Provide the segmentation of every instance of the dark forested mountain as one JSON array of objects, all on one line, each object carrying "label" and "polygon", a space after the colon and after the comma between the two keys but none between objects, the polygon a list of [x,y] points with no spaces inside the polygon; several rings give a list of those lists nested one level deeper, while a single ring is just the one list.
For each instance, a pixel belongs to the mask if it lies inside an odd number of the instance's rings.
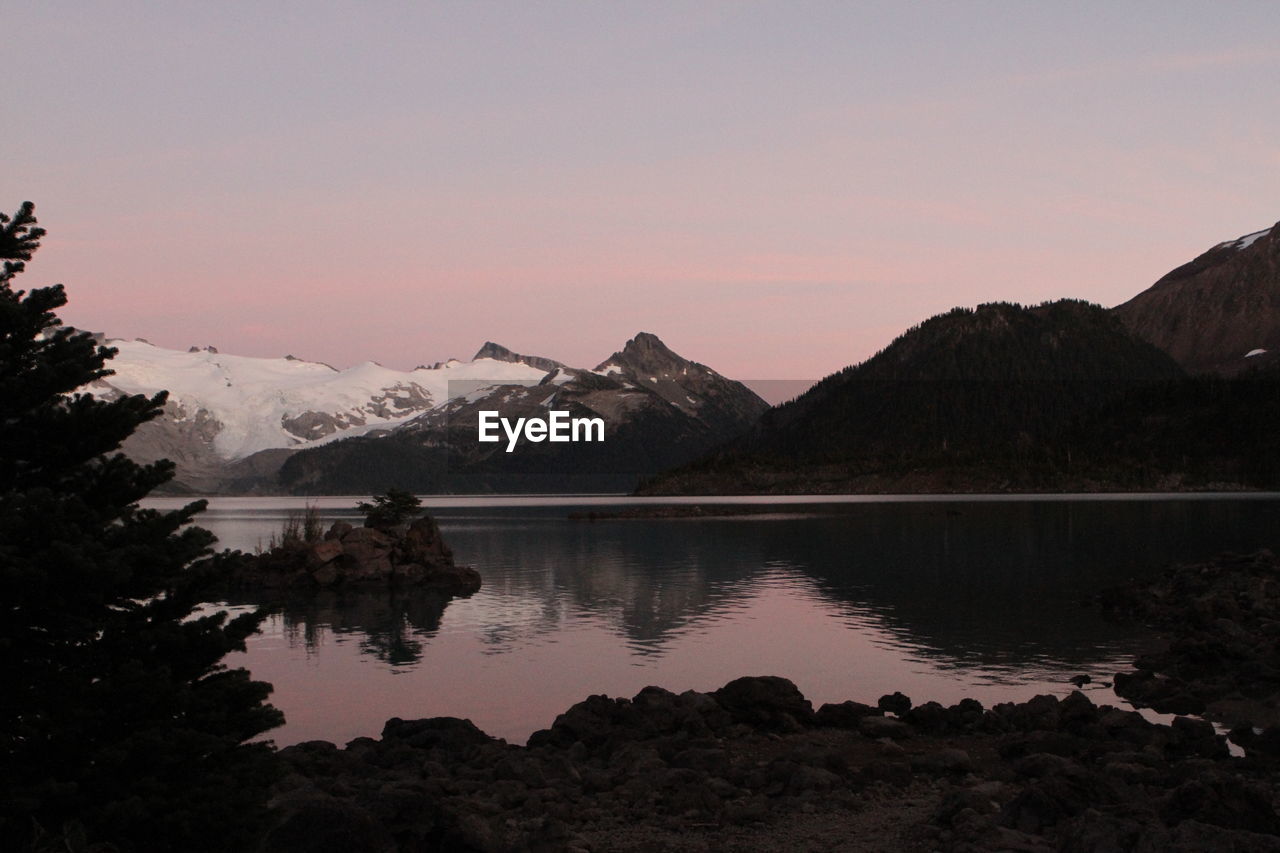
[{"label": "dark forested mountain", "polygon": [[1080,409],[1113,397],[1117,384],[1176,378],[1183,373],[1164,353],[1130,335],[1100,307],[1066,300],[1029,309],[1010,304],[986,304],[974,310],[957,308],[906,332],[873,358],[824,379],[803,396],[768,413],[751,439],[752,446],[817,459],[836,458],[909,449],[914,453],[971,449],[985,451],[998,442],[1054,434]]},{"label": "dark forested mountain", "polygon": [[[754,392],[702,365],[675,354],[653,334],[641,333],[593,370],[570,368],[549,360],[517,355],[494,344],[486,344],[476,357],[552,367],[537,384],[494,383],[463,393],[450,392],[448,402],[409,421],[383,436],[343,440],[293,454],[279,473],[284,489],[304,493],[352,493],[378,491],[393,485],[419,492],[628,490],[642,477],[687,461],[748,430],[768,407]],[[546,416],[551,411],[563,411],[576,418],[601,418],[604,423],[604,442],[557,443],[521,441],[514,452],[507,452],[507,437],[493,444],[476,440],[480,411],[495,411],[508,420]]]},{"label": "dark forested mountain", "polygon": [[1165,351],[1190,372],[1235,373],[1259,361],[1270,361],[1280,355],[1280,229],[1274,227],[1219,244],[1187,263],[1171,271],[1146,290],[1113,310],[1131,330]]},{"label": "dark forested mountain", "polygon": [[1217,412],[1227,409],[1274,418],[1276,382],[1255,375],[1249,382],[1191,381],[1170,356],[1131,333],[1114,313],[1083,302],[1066,300],[1030,308],[994,303],[942,314],[905,333],[872,359],[829,376],[796,400],[768,411],[749,434],[703,459],[645,483],[642,493],[838,492],[843,491],[957,491],[1180,487],[1223,480],[1232,485],[1270,476],[1271,464],[1241,443],[1193,440],[1193,434],[1218,435]]}]

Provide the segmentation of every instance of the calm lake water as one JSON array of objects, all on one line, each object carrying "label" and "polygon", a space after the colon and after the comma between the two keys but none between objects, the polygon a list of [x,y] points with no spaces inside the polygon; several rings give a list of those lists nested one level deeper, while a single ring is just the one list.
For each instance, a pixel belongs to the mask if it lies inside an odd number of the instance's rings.
[{"label": "calm lake water", "polygon": [[[1147,636],[1139,629],[1110,625],[1080,602],[1098,587],[1153,573],[1171,562],[1205,558],[1225,550],[1280,549],[1280,495],[1162,496],[738,499],[771,506],[768,514],[716,519],[570,521],[568,513],[611,505],[682,502],[623,498],[427,498],[458,561],[478,567],[485,587],[472,597],[447,601],[422,593],[319,594],[297,599],[267,620],[246,651],[227,660],[276,686],[272,699],[289,721],[271,734],[278,744],[378,735],[387,717],[467,717],[489,733],[518,743],[593,692],[629,697],[651,683],[673,690],[712,690],[741,675],[777,674],[792,679],[814,703],[852,699],[870,702],[899,689],[916,701],[955,702],[968,695],[988,703],[1072,690],[1066,679],[1081,672],[1107,681]],[[227,547],[253,551],[305,505],[300,498],[218,498],[200,519]],[[353,497],[314,500],[325,519],[355,518]],[[179,500],[155,499],[148,506],[175,507]],[[1119,701],[1101,688],[1094,700]]]}]

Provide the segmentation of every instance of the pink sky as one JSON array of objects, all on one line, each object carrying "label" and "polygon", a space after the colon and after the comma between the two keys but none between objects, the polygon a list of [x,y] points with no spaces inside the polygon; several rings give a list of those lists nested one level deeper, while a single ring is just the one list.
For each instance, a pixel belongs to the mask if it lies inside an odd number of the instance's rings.
[{"label": "pink sky", "polygon": [[1210,246],[1280,220],[1279,6],[1272,3],[1047,4],[731,3],[174,4],[28,4],[5,11],[10,123],[0,204],[11,210],[29,198],[50,235],[20,286],[65,282],[72,298],[63,319],[82,327],[171,347],[211,344],[242,355],[295,355],[341,366],[372,359],[397,368],[471,354],[486,340],[579,365],[595,365],[640,330],[656,333],[677,351],[737,378],[816,378],[872,354],[908,326],[955,305],[1078,297],[1114,306]]}]

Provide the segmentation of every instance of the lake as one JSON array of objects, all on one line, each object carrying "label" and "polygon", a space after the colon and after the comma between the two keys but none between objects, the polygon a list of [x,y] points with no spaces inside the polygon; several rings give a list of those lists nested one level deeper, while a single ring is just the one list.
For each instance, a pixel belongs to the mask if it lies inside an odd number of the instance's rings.
[{"label": "lake", "polygon": [[[574,521],[569,512],[644,504],[709,503],[703,500],[596,497],[429,497],[424,499],[459,561],[479,568],[485,587],[470,598],[448,600],[413,591],[307,595],[268,618],[245,652],[226,660],[275,685],[272,702],[286,714],[287,724],[270,735],[280,746],[314,738],[343,743],[358,736],[378,736],[387,717],[465,716],[489,733],[519,743],[591,693],[630,697],[647,685],[708,691],[742,675],[781,675],[793,680],[814,703],[852,699],[870,703],[893,690],[949,705],[969,695],[986,704],[1072,690],[1068,678],[1081,673],[1106,681],[1151,637],[1139,627],[1111,625],[1081,602],[1099,587],[1155,573],[1170,562],[1203,559],[1222,551],[1280,547],[1280,495],[1059,496],[718,498],[714,502],[767,504],[768,513],[724,518]],[[268,540],[305,501],[291,498],[214,498],[199,522],[219,536],[221,546],[251,551]],[[354,497],[312,500],[325,519],[357,519]],[[1108,689],[1094,686],[1094,701],[1118,701]],[[171,509],[179,499],[152,499],[145,505]],[[235,599],[233,610],[255,602]]]}]

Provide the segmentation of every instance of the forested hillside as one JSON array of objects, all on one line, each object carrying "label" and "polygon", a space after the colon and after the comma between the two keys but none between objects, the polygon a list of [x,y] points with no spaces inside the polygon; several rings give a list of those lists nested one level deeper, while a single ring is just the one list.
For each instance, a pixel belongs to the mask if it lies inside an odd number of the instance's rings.
[{"label": "forested hillside", "polygon": [[1004,303],[950,311],[913,328],[869,360],[828,377],[798,399],[769,411],[751,434],[691,464],[648,481],[640,489],[644,494],[794,492],[1049,490],[1260,486],[1276,480],[1275,452],[1265,434],[1277,424],[1276,374],[1254,370],[1235,380],[1189,377],[1168,355],[1129,332],[1113,314],[1088,303],[1066,300],[1028,308]]}]

